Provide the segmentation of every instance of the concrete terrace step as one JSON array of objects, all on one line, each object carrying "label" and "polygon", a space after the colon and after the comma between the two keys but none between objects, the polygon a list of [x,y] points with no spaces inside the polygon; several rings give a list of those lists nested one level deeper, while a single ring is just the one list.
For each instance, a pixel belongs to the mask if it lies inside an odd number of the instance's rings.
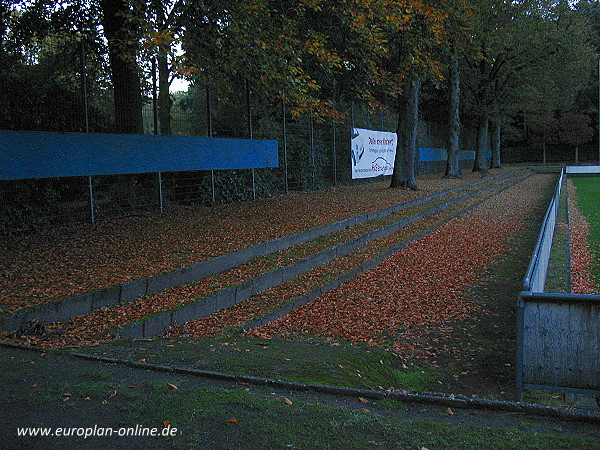
[{"label": "concrete terrace step", "polygon": [[[67,320],[73,317],[83,315],[97,309],[128,302],[137,298],[162,291],[169,288],[182,286],[221,274],[231,269],[246,263],[254,258],[266,255],[314,240],[322,236],[349,229],[367,222],[384,218],[400,211],[474,187],[480,184],[500,179],[501,183],[524,172],[518,170],[514,170],[461,186],[438,192],[414,200],[328,224],[298,233],[262,243],[200,262],[184,268],[74,296],[69,298],[51,302],[14,313],[0,318],[0,331],[15,331],[28,322],[36,319],[42,325]],[[258,292],[271,284],[264,279],[272,277],[258,277],[235,287],[237,303],[249,292]],[[302,265],[309,267],[338,254],[339,250],[328,249],[321,255],[298,264],[294,270],[297,274],[302,270]],[[349,249],[352,245],[361,246],[361,239],[342,244],[344,249]],[[230,292],[227,296],[231,300]]]},{"label": "concrete terrace step", "polygon": [[[149,338],[165,332],[171,327],[206,317],[220,310],[240,303],[261,292],[293,279],[333,260],[344,256],[376,239],[388,236],[415,222],[482,194],[515,178],[518,180],[501,189],[506,189],[522,181],[525,177],[514,174],[492,184],[492,185],[462,196],[372,231],[277,270],[264,273],[250,280],[174,309],[166,311],[120,328],[116,332],[121,338]],[[349,271],[341,276],[312,291],[291,303],[247,325],[246,329],[253,328],[281,317],[295,308],[307,303],[327,291],[339,286],[345,281],[373,267],[395,252],[405,247],[408,241],[377,256],[367,263]],[[494,193],[482,199],[445,219],[444,223],[468,211],[498,193]],[[416,240],[442,225],[439,224],[425,232],[413,237],[410,241]]]}]

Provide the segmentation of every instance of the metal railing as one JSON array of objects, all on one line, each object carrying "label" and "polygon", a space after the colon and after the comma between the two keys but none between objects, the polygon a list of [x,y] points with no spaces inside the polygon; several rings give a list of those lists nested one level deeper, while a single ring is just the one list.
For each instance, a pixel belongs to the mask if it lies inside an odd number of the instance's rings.
[{"label": "metal railing", "polygon": [[596,396],[600,396],[600,296],[551,293],[544,293],[562,186],[567,172],[563,168],[554,195],[547,210],[539,237],[523,284],[523,291],[519,294],[517,314],[517,401],[522,401],[524,388]]},{"label": "metal railing", "polygon": [[545,216],[540,234],[523,283],[523,291],[538,292],[544,292],[551,251],[557,217],[561,191],[565,173],[565,169],[563,168],[556,186],[554,195],[550,203]]}]

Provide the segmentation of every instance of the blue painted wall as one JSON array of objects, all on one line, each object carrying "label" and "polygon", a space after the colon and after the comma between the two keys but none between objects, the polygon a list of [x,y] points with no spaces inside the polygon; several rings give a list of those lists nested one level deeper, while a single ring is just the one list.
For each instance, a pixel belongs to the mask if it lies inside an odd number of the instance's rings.
[{"label": "blue painted wall", "polygon": [[271,140],[255,140],[173,136],[134,135],[0,131],[0,180],[37,178],[179,171],[241,169],[278,167],[278,142]]}]

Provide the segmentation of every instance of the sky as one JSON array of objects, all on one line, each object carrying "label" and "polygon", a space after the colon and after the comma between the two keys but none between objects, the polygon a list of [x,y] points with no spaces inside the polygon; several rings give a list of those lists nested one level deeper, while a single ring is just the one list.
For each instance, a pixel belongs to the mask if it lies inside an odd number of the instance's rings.
[{"label": "sky", "polygon": [[174,79],[171,84],[170,87],[170,92],[172,93],[182,91],[187,91],[187,90],[189,86],[189,81],[181,79]]}]

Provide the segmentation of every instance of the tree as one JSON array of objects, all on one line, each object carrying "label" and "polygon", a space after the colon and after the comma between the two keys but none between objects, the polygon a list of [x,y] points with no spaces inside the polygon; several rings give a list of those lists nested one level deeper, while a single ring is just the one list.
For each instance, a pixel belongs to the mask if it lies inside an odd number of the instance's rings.
[{"label": "tree", "polygon": [[397,130],[397,148],[395,157],[394,170],[392,175],[390,187],[395,188],[399,187],[417,190],[415,161],[417,153],[417,136],[419,103],[421,84],[421,79],[417,77],[407,81],[403,91],[403,95],[399,97],[399,116]]},{"label": "tree", "polygon": [[563,143],[574,147],[575,158],[574,159],[577,165],[579,162],[579,147],[584,144],[590,141],[594,135],[594,130],[590,125],[590,117],[583,114],[571,114],[563,114],[556,122],[556,126],[555,131],[557,135],[557,140]]},{"label": "tree", "polygon": [[460,121],[460,74],[459,57],[455,47],[453,45],[451,49],[449,82],[450,88],[449,129],[448,138],[447,161],[445,173],[445,178],[462,178],[460,167],[460,132],[461,128]]},{"label": "tree", "polygon": [[[2,29],[0,51],[0,84],[3,94],[0,117],[0,128],[25,130],[30,129],[64,131],[111,131],[109,101],[107,94],[109,83],[105,75],[107,62],[103,56],[106,50],[103,38],[95,26],[93,19],[94,13],[83,15],[76,5],[35,2],[30,3],[14,2],[10,4],[3,3],[0,7]],[[84,113],[84,84],[87,91],[87,125]]]},{"label": "tree", "polygon": [[472,12],[468,4],[462,0],[445,4],[446,19],[444,24],[448,35],[448,44],[441,49],[442,53],[447,54],[448,66],[448,95],[449,99],[447,159],[444,177],[449,178],[462,178],[460,164],[460,147],[461,125],[460,115],[461,105],[461,54],[465,55],[472,51],[471,36],[469,32],[471,25]]},{"label": "tree", "polygon": [[[105,52],[104,44],[97,38],[102,30],[107,42],[107,50],[113,90],[116,130],[120,132],[136,133],[143,132],[141,87],[139,70],[137,62],[140,35],[139,22],[134,20],[139,11],[124,0],[68,1],[58,3],[47,0],[33,0],[29,2],[19,2],[19,9],[12,12],[17,18],[10,22],[9,30],[19,51],[24,50],[30,51],[31,59],[39,61],[39,55],[43,49],[36,44],[47,38],[52,39],[60,35],[71,36],[72,43],[78,35],[88,44],[93,42],[97,51]],[[76,63],[71,70],[74,74],[79,66]],[[4,35],[6,35],[6,23],[3,19]],[[0,10],[4,16],[5,10]]]},{"label": "tree", "polygon": [[185,58],[177,55],[175,51],[176,46],[182,42],[184,31],[184,17],[189,5],[183,0],[153,0],[149,2],[138,0],[136,4],[140,11],[143,11],[143,16],[139,18],[139,25],[143,33],[142,46],[143,50],[142,54],[145,61],[152,61],[152,77],[158,71],[158,97],[157,101],[159,125],[159,132],[166,135],[171,134],[171,111],[173,104],[170,92],[170,86],[175,76],[189,75],[195,70],[185,65]]},{"label": "tree", "polygon": [[385,62],[385,70],[388,74],[390,93],[398,97],[398,121],[397,132],[398,136],[395,163],[390,185],[391,188],[403,187],[416,190],[416,159],[420,90],[423,77],[441,78],[441,68],[435,53],[435,47],[442,42],[444,34],[443,25],[444,15],[442,11],[428,4],[417,2],[409,2],[411,6],[404,5],[401,11],[391,8],[397,15],[397,20],[387,27],[389,44],[391,51]]},{"label": "tree", "polygon": [[115,131],[119,133],[143,133],[142,102],[140,76],[136,58],[139,50],[140,30],[135,21],[131,19],[131,15],[135,17],[136,11],[130,7],[125,0],[98,0],[102,13],[102,23],[104,30],[104,34],[108,42],[110,64],[115,106]]},{"label": "tree", "polygon": [[[571,6],[565,1],[527,0],[519,2],[505,2],[501,0],[477,0],[474,4],[473,36],[478,51],[465,58],[467,75],[464,79],[469,97],[469,106],[479,117],[479,135],[476,159],[473,170],[486,170],[485,160],[487,128],[491,119],[498,124],[505,117],[510,118],[525,110],[535,110],[542,114],[552,110],[558,98],[573,100],[573,96],[581,87],[579,70],[591,61],[585,24],[574,15]],[[492,166],[500,166],[498,151],[492,160]]]}]

